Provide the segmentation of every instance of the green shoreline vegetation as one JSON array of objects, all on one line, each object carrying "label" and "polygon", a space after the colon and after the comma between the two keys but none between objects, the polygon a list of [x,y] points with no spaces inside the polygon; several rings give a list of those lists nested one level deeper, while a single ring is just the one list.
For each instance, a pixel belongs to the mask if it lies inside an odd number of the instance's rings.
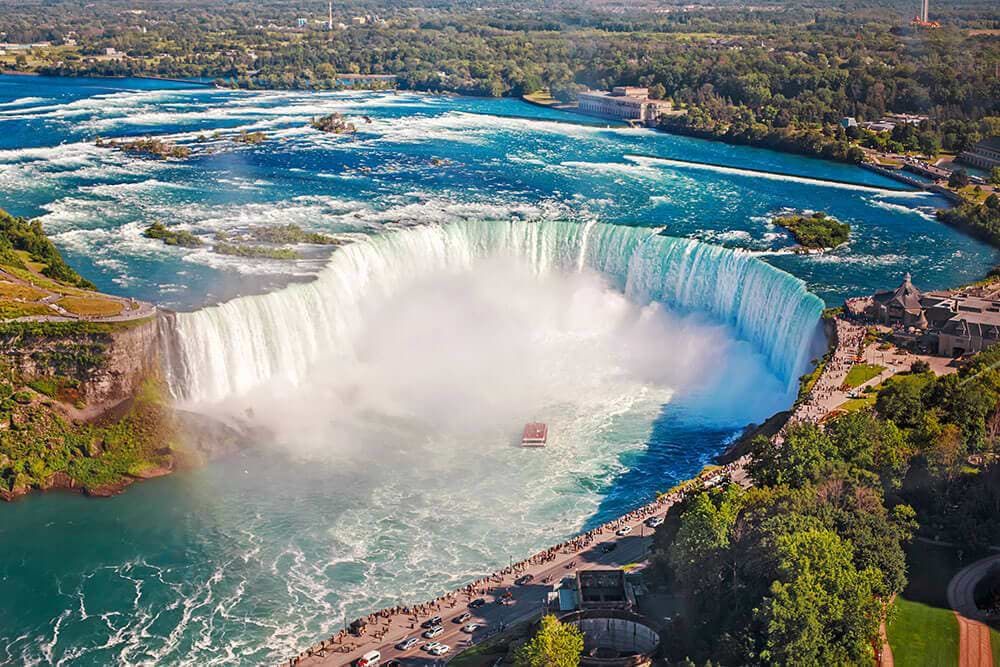
[{"label": "green shoreline vegetation", "polygon": [[[683,114],[665,119],[662,127],[669,131],[852,162],[861,161],[864,147],[893,152],[959,153],[984,138],[1000,133],[1000,96],[993,70],[997,60],[995,6],[986,0],[968,0],[959,7],[934,7],[939,29],[911,26],[912,1],[818,7],[796,0],[758,8],[725,4],[666,13],[640,2],[624,16],[613,7],[588,6],[586,10],[566,6],[519,2],[488,14],[461,4],[434,4],[424,7],[377,2],[378,19],[355,22],[351,7],[334,7],[334,30],[313,10],[266,0],[249,7],[210,0],[196,8],[181,2],[163,2],[122,24],[114,6],[94,5],[82,14],[67,3],[41,9],[32,3],[10,5],[0,18],[7,41],[39,46],[0,57],[0,65],[14,70],[55,75],[147,76],[177,79],[197,77],[233,87],[320,90],[352,88],[392,88],[493,97],[545,94],[547,99],[571,103],[582,88],[607,89],[615,85],[648,85],[652,96],[671,100]],[[883,133],[840,123],[844,117],[876,122],[888,113],[923,114],[928,119]]]},{"label": "green shoreline vegetation", "polygon": [[[792,425],[781,446],[764,437],[755,441],[749,472],[756,485],[745,490],[733,484],[686,496],[655,535],[652,556],[654,578],[681,596],[685,614],[665,630],[668,660],[740,664],[858,664],[872,660],[871,646],[893,598],[907,589],[907,555],[903,548],[918,534],[963,545],[970,557],[1000,540],[1000,518],[993,509],[1000,486],[1000,464],[970,466],[968,456],[997,457],[1000,443],[991,426],[1000,414],[1000,348],[978,354],[956,374],[938,377],[920,367],[887,381],[877,392],[874,409],[862,409],[833,418],[823,429],[812,423]],[[920,624],[954,617],[949,610],[919,617],[903,602],[906,618],[890,629],[892,638],[912,632]],[[950,627],[934,629],[954,642]]]},{"label": "green shoreline vegetation", "polygon": [[155,375],[143,379],[139,393],[121,404],[122,415],[106,418],[104,413],[112,406],[87,404],[88,384],[113,362],[116,337],[153,323],[153,316],[122,321],[102,322],[83,319],[64,321],[9,321],[27,315],[51,316],[57,314],[39,302],[51,296],[64,310],[82,316],[119,314],[124,303],[96,292],[93,285],[68,266],[39,223],[0,212],[0,429],[0,499],[11,500],[33,489],[72,488],[99,495],[116,492],[137,478],[170,468],[172,460],[168,443],[173,430],[161,381]]},{"label": "green shoreline vegetation", "polygon": [[799,244],[805,249],[832,249],[849,241],[851,227],[846,223],[842,223],[822,212],[816,212],[809,215],[792,215],[775,217],[772,221],[775,225],[788,229]]},{"label": "green shoreline vegetation", "polygon": [[0,208],[0,266],[13,268],[22,271],[28,271],[24,256],[17,255],[18,251],[28,254],[27,260],[41,266],[39,273],[48,278],[75,287],[87,290],[93,290],[95,286],[67,265],[59,252],[46,235],[40,221],[29,221],[24,218],[12,216]]}]

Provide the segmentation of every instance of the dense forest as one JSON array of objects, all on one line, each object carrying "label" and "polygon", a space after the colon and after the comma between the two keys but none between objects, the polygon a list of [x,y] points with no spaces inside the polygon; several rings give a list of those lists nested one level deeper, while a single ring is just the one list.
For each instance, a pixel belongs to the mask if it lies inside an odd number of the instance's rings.
[{"label": "dense forest", "polygon": [[873,409],[863,409],[835,418],[824,430],[810,423],[790,427],[783,445],[758,438],[750,471],[756,486],[746,491],[734,485],[689,496],[656,534],[655,561],[659,574],[683,595],[684,612],[670,636],[671,659],[693,658],[699,665],[709,658],[717,664],[860,664],[869,662],[879,623],[886,618],[892,596],[904,590],[907,573],[904,545],[916,535],[953,541],[975,552],[1000,540],[1000,381],[1000,350],[978,354],[959,374],[937,377],[917,362],[911,372],[894,377],[878,393]]},{"label": "dense forest", "polygon": [[863,156],[838,123],[843,116],[875,121],[887,112],[925,114],[930,119],[914,130],[913,147],[959,151],[998,130],[1000,113],[1000,16],[992,3],[978,1],[934,9],[942,29],[917,29],[908,24],[917,3],[895,1],[890,9],[865,3],[819,7],[795,2],[749,7],[726,3],[705,7],[560,2],[484,8],[457,3],[402,4],[374,3],[337,4],[333,30],[327,30],[323,3],[204,3],[176,2],[148,3],[34,4],[6,1],[0,14],[0,32],[14,42],[50,41],[56,47],[18,56],[15,66],[54,74],[149,75],[218,79],[238,86],[330,89],[349,84],[342,74],[393,74],[401,88],[490,96],[517,95],[547,88],[558,98],[571,99],[579,89],[639,84],[689,110],[686,115],[670,119],[666,129],[856,162]]}]

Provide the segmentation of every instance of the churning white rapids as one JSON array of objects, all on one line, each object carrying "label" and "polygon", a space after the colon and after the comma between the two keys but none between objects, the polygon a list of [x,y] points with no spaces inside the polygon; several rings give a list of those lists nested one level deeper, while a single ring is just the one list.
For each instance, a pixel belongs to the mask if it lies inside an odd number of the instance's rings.
[{"label": "churning white rapids", "polygon": [[651,423],[660,408],[677,396],[712,424],[739,426],[786,407],[813,342],[820,302],[796,279],[744,253],[657,235],[652,230],[590,223],[486,221],[412,227],[364,238],[337,251],[317,281],[266,295],[247,297],[177,317],[170,381],[177,396],[191,405],[252,414],[299,450],[348,458],[352,448],[371,462],[398,449],[403,442],[426,440],[446,432],[509,446],[525,420],[550,421],[553,447],[561,447],[640,405]]}]

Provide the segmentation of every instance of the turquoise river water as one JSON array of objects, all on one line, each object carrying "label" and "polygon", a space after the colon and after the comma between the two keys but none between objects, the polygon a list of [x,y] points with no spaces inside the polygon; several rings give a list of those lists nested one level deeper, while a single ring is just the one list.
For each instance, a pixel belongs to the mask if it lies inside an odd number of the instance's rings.
[{"label": "turquoise river water", "polygon": [[[745,426],[791,404],[796,379],[816,353],[818,316],[824,304],[897,284],[906,270],[922,288],[939,288],[980,278],[998,259],[996,251],[936,222],[931,211],[945,202],[851,166],[620,127],[567,123],[573,117],[511,100],[485,100],[402,93],[233,91],[166,82],[0,76],[0,208],[40,219],[70,262],[103,290],[148,300],[179,312],[166,360],[171,388],[181,406],[225,418],[248,414],[270,434],[221,462],[134,486],[116,499],[94,500],[67,494],[35,495],[0,509],[0,662],[16,664],[261,664],[292,654],[372,607],[425,599],[634,507],[701,468]],[[345,240],[333,253],[308,247],[299,261],[239,259],[211,252],[214,234],[289,222]],[[783,209],[822,210],[853,225],[850,244],[819,256],[789,253],[792,240],[768,221]],[[153,161],[94,146],[97,137],[160,136],[192,148],[191,159]],[[207,242],[201,249],[173,248],[141,235],[156,220],[194,232]],[[533,418],[549,422],[552,441],[544,451],[516,447],[520,426]],[[336,111],[358,125],[357,135],[334,136],[308,128],[309,118]],[[242,130],[266,132],[269,140],[254,146],[231,141]]]}]

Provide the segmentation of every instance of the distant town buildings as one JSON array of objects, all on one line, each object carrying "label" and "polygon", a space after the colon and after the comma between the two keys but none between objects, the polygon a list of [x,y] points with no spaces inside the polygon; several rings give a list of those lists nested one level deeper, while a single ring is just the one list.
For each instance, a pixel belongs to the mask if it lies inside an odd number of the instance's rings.
[{"label": "distant town buildings", "polygon": [[958,158],[959,161],[974,167],[987,170],[1000,166],[1000,136],[994,136],[978,143],[970,149],[961,153]]},{"label": "distant town buildings", "polygon": [[1000,342],[1000,287],[994,286],[977,287],[960,290],[923,292],[913,285],[911,277],[907,272],[901,285],[894,290],[877,292],[872,298],[848,301],[849,312],[892,327],[896,332],[896,338],[905,343],[914,343],[943,356],[954,357],[977,353]]},{"label": "distant town buildings", "polygon": [[621,120],[636,121],[650,125],[655,124],[662,115],[672,112],[672,104],[668,101],[650,99],[647,87],[618,86],[608,92],[587,90],[578,94],[578,110],[582,113]]},{"label": "distant town buildings", "polygon": [[[914,114],[886,114],[878,121],[870,121],[861,123],[860,126],[865,129],[874,132],[891,132],[898,125],[909,125],[918,126],[923,122],[929,120],[929,116]],[[845,117],[844,121],[854,119],[846,119]]]}]

